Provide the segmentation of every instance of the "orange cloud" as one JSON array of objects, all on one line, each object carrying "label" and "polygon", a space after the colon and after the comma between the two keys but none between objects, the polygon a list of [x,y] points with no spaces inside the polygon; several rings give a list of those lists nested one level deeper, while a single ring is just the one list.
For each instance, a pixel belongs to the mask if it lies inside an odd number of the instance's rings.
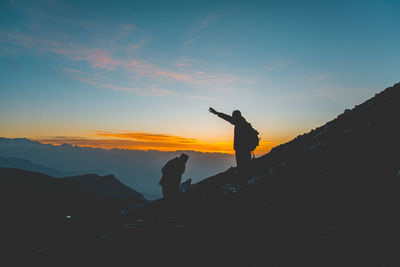
[{"label": "orange cloud", "polygon": [[[41,142],[55,145],[59,145],[66,143],[73,145],[89,147],[97,147],[107,149],[113,149],[117,148],[121,149],[144,150],[174,151],[181,150],[191,150],[203,152],[216,152],[234,154],[233,146],[233,142],[204,142],[196,139],[170,135],[140,132],[117,132],[117,133],[101,131],[98,131],[93,134],[93,138],[62,136],[56,136],[36,140]],[[255,155],[261,155],[270,151],[272,147],[276,146],[276,143],[269,141],[261,141],[259,146],[255,151]]]},{"label": "orange cloud", "polygon": [[58,145],[66,143],[73,145],[88,147],[97,147],[107,149],[113,149],[117,148],[121,149],[144,150],[174,151],[181,150],[193,150],[203,152],[219,152],[233,154],[232,145],[210,144],[181,140],[167,140],[156,141],[155,139],[151,140],[144,140],[118,139],[97,139],[69,137],[50,137],[37,140],[43,143]]},{"label": "orange cloud", "polygon": [[163,134],[158,134],[142,132],[134,132],[116,133],[100,131],[99,131],[95,133],[95,135],[105,137],[122,138],[140,140],[144,140],[150,142],[156,142],[177,143],[194,143],[199,142],[195,139],[181,137]]}]

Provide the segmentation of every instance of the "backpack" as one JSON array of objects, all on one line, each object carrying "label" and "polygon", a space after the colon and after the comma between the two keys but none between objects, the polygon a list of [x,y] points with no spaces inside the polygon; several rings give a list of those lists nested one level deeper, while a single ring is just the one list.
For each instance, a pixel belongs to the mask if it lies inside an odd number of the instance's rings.
[{"label": "backpack", "polygon": [[250,123],[248,123],[248,146],[250,150],[251,151],[255,150],[255,149],[259,144],[260,137],[258,137],[259,132],[252,127]]}]

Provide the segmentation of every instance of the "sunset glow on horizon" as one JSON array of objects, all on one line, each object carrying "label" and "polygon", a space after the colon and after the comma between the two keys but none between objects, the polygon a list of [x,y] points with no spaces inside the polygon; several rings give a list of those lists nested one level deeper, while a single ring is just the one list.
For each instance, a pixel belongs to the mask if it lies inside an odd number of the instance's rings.
[{"label": "sunset glow on horizon", "polygon": [[[58,145],[69,144],[74,146],[87,147],[109,149],[119,149],[142,150],[146,151],[149,150],[168,151],[189,150],[201,152],[234,154],[233,145],[232,141],[225,142],[218,140],[201,141],[196,139],[170,135],[138,132],[119,132],[117,133],[100,131],[86,136],[55,136],[32,139],[31,140],[46,144]],[[271,141],[260,140],[260,143],[256,150],[254,151],[255,155],[261,155],[270,151],[273,147],[277,145],[277,142]],[[287,140],[282,140],[282,143]]]},{"label": "sunset glow on horizon", "polygon": [[230,115],[237,108],[260,134],[261,142],[255,153],[259,156],[270,151],[272,147],[288,141],[331,120],[348,108],[352,108],[400,80],[399,19],[400,3],[395,1],[226,1],[203,2],[199,1],[52,1],[4,0],[0,5],[0,137],[25,138],[55,145],[67,144],[90,147],[169,151],[190,150],[233,154],[233,126],[208,112],[209,106]]},{"label": "sunset glow on horizon", "polygon": [[[158,134],[135,132],[118,133],[104,132],[100,132],[94,135],[99,137],[77,137],[57,136],[33,140],[46,144],[61,145],[65,143],[82,147],[87,147],[108,149],[112,149],[116,148],[120,149],[143,150],[173,151],[182,150],[189,150],[202,152],[234,154],[233,146],[233,142],[221,142],[217,141],[213,142],[203,142],[196,139],[183,138],[183,137]],[[273,142],[260,140],[260,144],[254,152],[257,155],[261,155],[269,152],[272,147],[277,145]]]}]

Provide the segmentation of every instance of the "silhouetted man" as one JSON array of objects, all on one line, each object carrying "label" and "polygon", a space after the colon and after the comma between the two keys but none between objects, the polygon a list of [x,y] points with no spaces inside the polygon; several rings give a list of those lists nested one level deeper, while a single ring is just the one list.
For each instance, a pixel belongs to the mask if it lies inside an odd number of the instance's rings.
[{"label": "silhouetted man", "polygon": [[210,112],[227,121],[235,126],[234,131],[234,147],[236,159],[237,166],[240,169],[245,169],[247,166],[251,158],[251,151],[248,142],[249,126],[248,122],[241,116],[241,112],[238,110],[233,111],[232,116],[230,116],[221,112],[217,112],[217,111],[210,107],[209,110]]},{"label": "silhouetted man", "polygon": [[163,196],[168,198],[175,197],[179,192],[179,186],[181,182],[182,176],[185,170],[185,165],[189,157],[189,156],[183,153],[180,156],[170,160],[166,163],[162,169],[162,177],[159,183],[162,187]]}]

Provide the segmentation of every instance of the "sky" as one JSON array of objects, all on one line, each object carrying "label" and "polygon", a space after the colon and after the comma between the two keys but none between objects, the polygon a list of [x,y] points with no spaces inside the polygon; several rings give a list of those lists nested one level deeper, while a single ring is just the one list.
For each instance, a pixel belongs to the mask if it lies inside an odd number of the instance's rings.
[{"label": "sky", "polygon": [[347,109],[359,104],[400,80],[400,1],[372,1],[175,1],[126,1],[0,0],[0,136],[11,138],[23,137],[54,144],[68,143],[83,146],[169,151],[190,150],[233,153],[233,126],[208,112],[209,107],[228,114],[237,109],[260,132],[261,142],[255,153],[263,154],[275,146],[322,125]]}]

